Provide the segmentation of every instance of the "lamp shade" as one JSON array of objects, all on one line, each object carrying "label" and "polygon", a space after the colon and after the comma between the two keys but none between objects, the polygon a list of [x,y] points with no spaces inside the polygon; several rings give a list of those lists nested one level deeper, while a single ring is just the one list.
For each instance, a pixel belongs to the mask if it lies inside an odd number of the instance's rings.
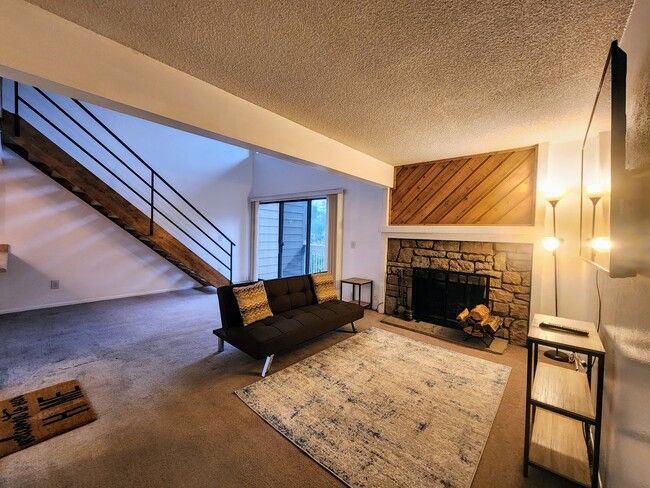
[{"label": "lamp shade", "polygon": [[608,194],[608,190],[605,186],[601,184],[596,183],[586,186],[585,191],[588,198],[601,198]]},{"label": "lamp shade", "polygon": [[565,193],[565,189],[559,185],[553,184],[547,184],[543,191],[543,198],[549,202],[557,202],[563,197]]},{"label": "lamp shade", "polygon": [[548,237],[543,238],[541,243],[543,248],[548,251],[552,252],[558,249],[560,245],[560,240],[555,237],[550,236]]},{"label": "lamp shade", "polygon": [[591,240],[590,245],[594,251],[602,253],[611,251],[612,245],[610,238],[605,237],[597,237]]}]

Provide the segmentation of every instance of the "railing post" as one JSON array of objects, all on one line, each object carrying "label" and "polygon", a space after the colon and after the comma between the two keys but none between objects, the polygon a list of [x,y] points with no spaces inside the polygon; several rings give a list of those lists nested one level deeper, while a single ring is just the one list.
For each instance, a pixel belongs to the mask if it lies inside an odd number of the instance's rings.
[{"label": "railing post", "polygon": [[14,81],[14,135],[18,138],[20,135],[19,111],[19,83],[16,81]]},{"label": "railing post", "polygon": [[150,196],[150,222],[149,235],[153,237],[154,231],[154,210],[155,186],[154,188],[155,180],[155,174],[153,170],[151,170],[151,183],[150,187],[151,191]]},{"label": "railing post", "polygon": [[233,268],[233,244],[234,243],[230,242],[230,261],[229,276],[229,280],[230,284],[232,284]]}]

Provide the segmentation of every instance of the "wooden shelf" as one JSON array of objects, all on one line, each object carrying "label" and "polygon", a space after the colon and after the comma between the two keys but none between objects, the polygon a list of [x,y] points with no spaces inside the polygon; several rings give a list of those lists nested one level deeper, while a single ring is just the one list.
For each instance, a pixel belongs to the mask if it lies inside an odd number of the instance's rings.
[{"label": "wooden shelf", "polygon": [[[596,328],[593,323],[539,314],[535,314],[529,329],[528,338],[540,344],[583,353],[600,354],[604,354],[605,351]],[[569,326],[589,331],[589,336],[584,336],[575,334],[568,332],[538,327],[541,322],[559,323],[563,325]]]},{"label": "wooden shelf", "polygon": [[585,486],[591,486],[591,474],[586,446],[583,431],[583,423],[578,421],[537,407],[530,444],[529,461],[552,472]]},{"label": "wooden shelf", "polygon": [[345,283],[347,283],[357,285],[364,285],[369,284],[373,281],[372,280],[364,278],[347,278],[343,280],[341,280]]},{"label": "wooden shelf", "polygon": [[555,365],[538,362],[531,394],[531,400],[559,409],[567,413],[576,414],[590,421],[595,421],[595,413],[590,389],[586,373],[581,372]]},{"label": "wooden shelf", "polygon": [[369,302],[365,302],[363,301],[359,302],[356,300],[348,300],[347,303],[352,303],[360,305],[363,308],[365,308],[369,306],[370,304]]}]

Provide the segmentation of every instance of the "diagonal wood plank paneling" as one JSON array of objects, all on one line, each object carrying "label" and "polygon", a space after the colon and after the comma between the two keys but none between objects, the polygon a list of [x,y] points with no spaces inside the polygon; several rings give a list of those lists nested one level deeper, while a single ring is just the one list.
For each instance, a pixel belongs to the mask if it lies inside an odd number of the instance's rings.
[{"label": "diagonal wood plank paneling", "polygon": [[394,207],[394,215],[396,219],[408,219],[408,216],[415,212],[423,205],[426,200],[426,188],[430,181],[444,177],[441,176],[446,169],[452,162],[444,162],[443,164],[437,165],[422,165],[416,169],[417,172],[413,175],[418,178],[402,186],[403,191],[401,195],[397,194],[396,196],[398,204]]},{"label": "diagonal wood plank paneling", "polygon": [[391,225],[534,225],[537,161],[537,146],[525,148],[395,167],[395,186],[391,192]]}]

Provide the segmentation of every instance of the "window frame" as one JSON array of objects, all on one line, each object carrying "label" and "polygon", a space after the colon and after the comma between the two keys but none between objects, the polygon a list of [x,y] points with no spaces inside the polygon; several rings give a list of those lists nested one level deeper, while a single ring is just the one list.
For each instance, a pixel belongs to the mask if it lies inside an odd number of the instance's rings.
[{"label": "window frame", "polygon": [[[258,280],[258,232],[259,204],[312,200],[325,198],[327,207],[327,242],[326,251],[327,255],[328,271],[332,273],[335,284],[339,281],[342,268],[343,201],[344,189],[331,189],[326,190],[294,194],[254,197],[249,197],[250,207],[250,243],[249,266],[249,277],[251,281]],[[307,206],[311,210],[311,205]]]}]

